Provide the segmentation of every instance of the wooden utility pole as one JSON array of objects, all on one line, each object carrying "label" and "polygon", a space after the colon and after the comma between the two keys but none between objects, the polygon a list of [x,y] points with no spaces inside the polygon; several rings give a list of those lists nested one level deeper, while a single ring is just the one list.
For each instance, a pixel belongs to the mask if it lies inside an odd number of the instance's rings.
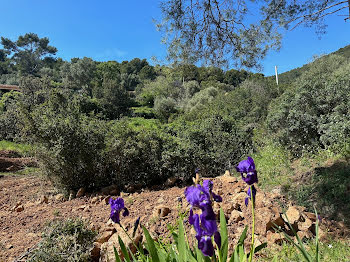
[{"label": "wooden utility pole", "polygon": [[[275,69],[276,81],[277,86],[279,84],[278,81],[278,73],[277,66],[275,66]],[[349,1],[350,1],[350,0],[349,0]]]}]

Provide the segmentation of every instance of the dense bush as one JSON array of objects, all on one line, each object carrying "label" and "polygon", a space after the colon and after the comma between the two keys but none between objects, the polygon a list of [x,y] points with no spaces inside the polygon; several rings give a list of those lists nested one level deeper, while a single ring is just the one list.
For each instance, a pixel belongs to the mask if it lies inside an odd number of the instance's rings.
[{"label": "dense bush", "polygon": [[38,106],[31,112],[27,114],[26,125],[26,130],[29,135],[28,139],[39,146],[37,156],[41,163],[45,174],[58,186],[68,189],[78,190],[81,186],[89,189],[97,187],[107,179],[104,170],[104,162],[102,152],[105,146],[104,140],[106,131],[105,126],[103,121],[82,114],[79,110],[79,106],[76,100],[70,101],[69,96],[58,90],[52,90],[47,100]]},{"label": "dense bush", "polygon": [[19,115],[19,111],[17,103],[20,98],[20,92],[11,91],[3,94],[0,98],[0,140],[8,140],[12,141],[19,135],[20,131]]},{"label": "dense bush", "polygon": [[127,120],[122,120],[110,124],[108,133],[106,139],[106,143],[107,147],[105,153],[108,165],[108,171],[114,182],[120,186],[128,184],[143,184],[144,186],[158,183],[160,182],[162,174],[162,159],[163,145],[164,143],[159,133],[153,127],[149,128],[142,128],[142,130],[137,130],[137,128],[133,128]]},{"label": "dense bush", "polygon": [[[267,125],[272,136],[276,138],[284,146],[291,150],[296,157],[304,151],[314,151],[320,148],[339,148],[348,142],[348,138],[350,134],[350,120],[349,116],[350,110],[349,98],[350,88],[350,81],[348,74],[350,68],[350,64],[336,56],[321,60],[309,69],[298,82],[272,103],[267,119]],[[331,71],[339,66],[340,63],[342,66],[336,70]]]},{"label": "dense bush", "polygon": [[67,219],[69,220],[56,220],[48,224],[43,233],[42,239],[37,248],[31,253],[28,261],[33,262],[49,261],[52,262],[86,262],[91,261],[90,252],[96,233],[88,229],[86,224],[81,220]]}]

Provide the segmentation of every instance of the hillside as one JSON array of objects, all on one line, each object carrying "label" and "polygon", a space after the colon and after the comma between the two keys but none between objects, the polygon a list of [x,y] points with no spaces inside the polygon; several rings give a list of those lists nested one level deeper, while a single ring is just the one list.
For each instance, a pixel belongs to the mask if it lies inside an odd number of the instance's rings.
[{"label": "hillside", "polygon": [[[303,73],[309,69],[311,64],[315,62],[319,59],[314,60],[316,61],[306,64],[301,67],[296,68],[286,72],[279,74],[279,83],[283,84],[292,83],[296,78],[300,77]],[[350,58],[350,45],[348,45],[332,53],[322,56],[323,57],[328,57],[332,55],[338,55],[346,58]],[[275,77],[273,76],[272,76],[270,77]]]}]

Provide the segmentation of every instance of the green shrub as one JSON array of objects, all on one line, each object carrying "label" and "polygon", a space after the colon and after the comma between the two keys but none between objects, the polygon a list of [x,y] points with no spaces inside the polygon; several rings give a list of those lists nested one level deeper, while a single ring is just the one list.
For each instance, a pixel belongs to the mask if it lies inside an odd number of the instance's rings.
[{"label": "green shrub", "polygon": [[49,99],[44,103],[36,107],[32,112],[27,115],[26,124],[26,131],[31,142],[38,145],[38,150],[36,155],[40,162],[43,170],[49,179],[53,181],[55,185],[61,188],[67,189],[78,190],[81,186],[90,189],[97,188],[108,180],[108,176],[105,172],[103,153],[106,128],[105,122],[82,114],[79,110],[79,105],[76,100],[71,101],[68,96],[61,92],[56,90],[52,90]]},{"label": "green shrub", "polygon": [[132,127],[126,119],[110,124],[108,133],[106,137],[106,146],[105,155],[108,168],[108,172],[112,177],[115,183],[121,186],[128,184],[135,184],[140,183],[144,185],[159,184],[162,174],[161,169],[162,165],[161,158],[163,150],[163,141],[158,132],[152,128],[142,128],[138,130]]},{"label": "green shrub", "polygon": [[31,253],[28,261],[33,262],[39,262],[43,261],[50,262],[84,262],[91,261],[90,252],[96,233],[88,229],[86,224],[82,220],[76,219],[70,219],[66,220],[59,220],[50,222],[43,232],[41,241],[36,249]]},{"label": "green shrub", "polygon": [[[272,136],[296,156],[300,156],[304,151],[315,152],[321,148],[329,148],[336,150],[340,148],[349,141],[347,141],[350,131],[349,105],[350,97],[350,79],[348,75],[350,68],[350,63],[344,64],[343,60],[335,56],[333,56],[328,59],[320,61],[311,67],[307,73],[292,87],[272,103],[267,118],[267,125]],[[336,67],[338,62],[344,66],[333,72],[329,69]]]}]

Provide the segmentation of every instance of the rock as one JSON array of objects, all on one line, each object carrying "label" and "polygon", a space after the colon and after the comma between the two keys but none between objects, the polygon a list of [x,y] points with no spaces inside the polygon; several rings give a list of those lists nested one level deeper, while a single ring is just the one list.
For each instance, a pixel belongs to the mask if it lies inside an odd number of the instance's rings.
[{"label": "rock", "polygon": [[99,202],[100,201],[99,197],[96,196],[92,198],[90,202],[92,203],[90,204],[94,204]]},{"label": "rock", "polygon": [[244,192],[240,192],[240,193],[234,195],[231,200],[232,203],[236,210],[237,209],[241,206],[246,204],[245,203],[244,201],[247,196],[248,195]]},{"label": "rock", "polygon": [[76,198],[79,198],[85,195],[86,189],[82,187],[77,191],[76,196]]},{"label": "rock", "polygon": [[233,210],[231,213],[229,218],[230,222],[236,223],[242,220],[243,220],[242,212],[236,211],[238,210]]},{"label": "rock", "polygon": [[163,205],[162,205],[155,207],[153,214],[153,216],[163,217],[167,216],[170,212],[171,214],[171,209]]},{"label": "rock", "polygon": [[129,185],[125,187],[125,191],[128,193],[134,193],[136,191],[136,187],[133,185]]},{"label": "rock", "polygon": [[99,262],[100,257],[100,253],[102,244],[98,242],[94,242],[93,245],[93,247],[90,252],[91,258],[92,260],[97,262],[98,260]]},{"label": "rock", "polygon": [[218,177],[221,181],[222,183],[227,185],[228,184],[234,184],[239,180],[235,177],[230,175],[229,171],[226,171],[225,174],[219,177]]},{"label": "rock", "polygon": [[[123,261],[123,258],[118,239],[118,237],[120,237],[127,248],[129,248],[132,253],[135,254],[137,249],[136,249],[135,245],[139,245],[143,238],[141,231],[138,230],[136,235],[132,242],[123,230],[118,224],[115,224],[118,233],[113,234],[109,241],[101,245],[101,253],[100,262],[113,262],[115,261],[114,250],[114,246],[122,258]],[[132,234],[131,230],[127,233],[131,236]]]},{"label": "rock", "polygon": [[285,222],[281,216],[281,214],[279,208],[275,207],[273,207],[268,211],[269,213],[268,215],[264,214],[266,215],[265,220],[265,224],[266,232],[276,227],[280,227],[284,226]]},{"label": "rock", "polygon": [[165,183],[164,185],[167,187],[171,187],[175,185],[179,180],[177,177],[169,177]]},{"label": "rock", "polygon": [[301,217],[301,213],[297,207],[295,206],[290,206],[287,211],[286,214],[283,214],[283,219],[287,222],[289,221],[290,224],[295,224],[295,223],[300,221]]},{"label": "rock", "polygon": [[98,232],[101,226],[92,222],[89,224],[89,229],[93,231]]},{"label": "rock", "polygon": [[38,203],[41,204],[46,203],[47,205],[48,201],[48,197],[44,195],[42,195],[39,200]]},{"label": "rock", "polygon": [[287,240],[282,233],[274,233],[270,231],[269,231],[267,235],[267,239],[268,243],[272,243],[281,245],[283,242],[287,242]]},{"label": "rock", "polygon": [[74,199],[74,193],[70,193],[68,199],[68,201],[70,201]]},{"label": "rock", "polygon": [[306,217],[305,221],[303,222],[299,222],[298,225],[298,229],[302,231],[309,231],[311,228],[313,224],[313,222],[311,221],[312,220]]},{"label": "rock", "polygon": [[111,197],[112,196],[108,196],[103,199],[103,200],[107,206],[109,204],[109,200]]},{"label": "rock", "polygon": [[313,234],[309,231],[298,231],[297,233],[298,237],[302,240],[307,239],[311,239],[313,236]]},{"label": "rock", "polygon": [[[224,211],[225,215],[229,216],[233,210],[237,210],[238,209],[237,204],[235,204],[231,202],[225,202],[221,204],[222,210]],[[215,209],[219,211],[220,207],[218,203],[217,205],[214,205],[218,207]]]},{"label": "rock", "polygon": [[114,233],[116,231],[105,231],[103,232],[97,237],[96,242],[100,243],[101,244],[102,244],[108,241]]},{"label": "rock", "polygon": [[64,194],[57,194],[56,196],[55,194],[55,199],[58,201],[64,201],[65,197]]},{"label": "rock", "polygon": [[112,185],[105,187],[101,189],[101,193],[103,193],[105,195],[119,195],[119,193],[118,186],[116,185]]},{"label": "rock", "polygon": [[304,212],[303,215],[304,213],[304,217],[306,217],[311,220],[311,221],[316,222],[316,214],[309,212]]},{"label": "rock", "polygon": [[73,209],[75,211],[85,211],[85,209],[89,206],[84,205],[80,205],[82,206],[79,206]]},{"label": "rock", "polygon": [[24,206],[22,205],[18,205],[20,206],[17,206],[15,210],[17,211],[15,212],[22,212],[24,210]]}]

